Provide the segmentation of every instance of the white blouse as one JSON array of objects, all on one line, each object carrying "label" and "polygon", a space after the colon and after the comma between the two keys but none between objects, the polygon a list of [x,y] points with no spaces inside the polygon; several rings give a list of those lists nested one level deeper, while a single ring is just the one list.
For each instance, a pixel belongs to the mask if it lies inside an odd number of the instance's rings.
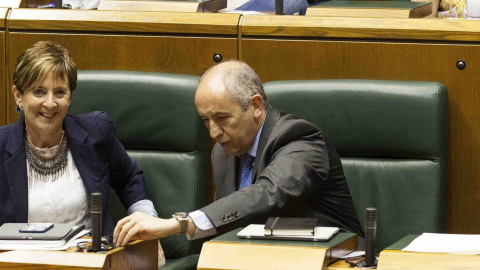
[{"label": "white blouse", "polygon": [[[28,188],[28,222],[73,223],[76,225],[84,224],[87,229],[91,228],[90,213],[87,192],[80,175],[73,160],[70,149],[68,150],[67,165],[66,171],[55,180],[53,175],[49,175],[47,182],[35,178],[36,174],[32,172],[32,168],[27,158],[27,171],[29,187]],[[42,156],[51,156],[55,151],[58,146],[48,148],[36,148]]]}]

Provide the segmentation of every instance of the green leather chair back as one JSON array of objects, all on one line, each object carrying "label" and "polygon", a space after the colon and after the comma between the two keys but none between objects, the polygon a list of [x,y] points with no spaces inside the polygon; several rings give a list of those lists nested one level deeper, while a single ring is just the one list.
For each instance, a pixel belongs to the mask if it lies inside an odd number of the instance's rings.
[{"label": "green leather chair back", "polygon": [[365,207],[376,207],[378,212],[377,249],[382,249],[409,234],[420,234],[424,232],[444,232],[446,228],[446,196],[448,177],[447,165],[448,145],[448,104],[447,89],[439,83],[359,80],[321,80],[317,81],[285,81],[269,82],[264,85],[268,99],[273,106],[283,111],[295,114],[316,124],[335,146],[342,160],[344,170],[361,224],[365,224]]},{"label": "green leather chair back", "polygon": [[[146,187],[149,197],[153,202],[160,218],[170,218],[172,213],[179,211],[189,212],[200,208],[207,203],[206,182],[207,170],[209,166],[208,132],[198,116],[194,103],[195,90],[199,77],[195,76],[140,72],[104,71],[78,71],[78,87],[73,93],[70,114],[77,114],[95,111],[106,111],[114,121],[118,137],[131,157],[135,159],[139,167],[145,174]],[[201,241],[188,241],[184,235],[164,238],[161,242],[167,259],[178,258],[199,252],[201,248]],[[127,214],[116,195],[110,198],[109,210],[115,221]]]}]

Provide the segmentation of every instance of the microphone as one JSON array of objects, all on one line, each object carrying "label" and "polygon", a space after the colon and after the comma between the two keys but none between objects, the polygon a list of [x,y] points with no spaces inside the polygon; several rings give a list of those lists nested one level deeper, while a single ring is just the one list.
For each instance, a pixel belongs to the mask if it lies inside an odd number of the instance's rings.
[{"label": "microphone", "polygon": [[94,192],[96,193],[91,193],[91,212],[92,234],[92,244],[91,251],[99,251],[103,248],[101,248],[102,226],[102,194],[98,192]]},{"label": "microphone", "polygon": [[284,15],[283,10],[283,0],[275,0],[275,15]]},{"label": "microphone", "polygon": [[376,266],[375,240],[376,242],[377,219],[377,209],[373,207],[368,207],[366,208],[365,243],[365,262],[366,266]]},{"label": "microphone", "polygon": [[60,9],[62,8],[62,2],[64,1],[60,0],[55,0],[54,4],[55,2],[55,8]]}]

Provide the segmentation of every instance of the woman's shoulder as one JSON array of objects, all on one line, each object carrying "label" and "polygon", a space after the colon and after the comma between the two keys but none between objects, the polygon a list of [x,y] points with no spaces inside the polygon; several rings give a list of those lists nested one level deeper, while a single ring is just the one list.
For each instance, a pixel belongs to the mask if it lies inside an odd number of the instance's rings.
[{"label": "woman's shoulder", "polygon": [[80,124],[91,124],[96,123],[97,125],[99,124],[113,122],[109,116],[107,112],[99,111],[93,111],[95,112],[84,113],[86,114],[72,115],[68,114],[66,117],[70,118],[76,122]]},{"label": "woman's shoulder", "polygon": [[8,137],[9,134],[16,124],[19,124],[17,123],[12,123],[4,126],[0,126],[0,138],[2,138],[2,139],[6,137]]},{"label": "woman's shoulder", "polygon": [[99,132],[105,135],[106,134],[110,133],[114,130],[114,126],[113,122],[109,116],[108,113],[100,111],[95,111],[89,113],[76,115],[72,115],[68,114],[65,120],[68,122],[75,122],[79,126],[85,131],[90,134],[94,133]]},{"label": "woman's shoulder", "polygon": [[70,117],[78,121],[91,121],[98,118],[104,119],[108,119],[111,121],[110,117],[109,117],[107,112],[99,111],[94,111],[89,113],[74,115],[68,114],[67,117]]},{"label": "woman's shoulder", "polygon": [[1,150],[2,152],[6,145],[11,132],[14,130],[14,126],[18,123],[13,123],[4,126],[0,126],[0,152]]}]

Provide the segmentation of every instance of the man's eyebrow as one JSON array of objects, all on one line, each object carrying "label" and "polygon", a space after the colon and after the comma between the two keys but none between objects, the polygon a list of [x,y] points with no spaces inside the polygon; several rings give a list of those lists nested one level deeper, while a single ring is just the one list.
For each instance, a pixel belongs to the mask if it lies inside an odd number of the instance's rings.
[{"label": "man's eyebrow", "polygon": [[227,111],[219,111],[215,112],[212,112],[214,113],[212,114],[216,116],[221,114],[222,115],[230,115],[231,113]]}]

